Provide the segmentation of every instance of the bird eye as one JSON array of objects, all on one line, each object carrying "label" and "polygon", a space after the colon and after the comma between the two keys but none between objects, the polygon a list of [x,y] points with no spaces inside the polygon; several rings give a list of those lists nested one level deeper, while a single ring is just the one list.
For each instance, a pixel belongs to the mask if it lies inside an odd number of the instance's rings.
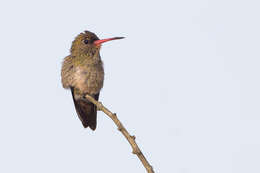
[{"label": "bird eye", "polygon": [[87,44],[90,42],[88,40],[84,40],[84,43]]}]

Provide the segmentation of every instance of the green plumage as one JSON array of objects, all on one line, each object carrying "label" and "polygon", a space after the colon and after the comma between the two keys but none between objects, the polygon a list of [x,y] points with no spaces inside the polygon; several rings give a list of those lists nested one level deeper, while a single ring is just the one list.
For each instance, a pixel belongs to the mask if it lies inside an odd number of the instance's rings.
[{"label": "green plumage", "polygon": [[61,72],[62,80],[63,87],[71,90],[75,107],[78,115],[82,123],[85,128],[89,127],[93,130],[97,129],[96,128],[96,121],[97,111],[97,107],[84,98],[86,94],[90,94],[98,100],[100,90],[103,86],[104,76],[104,71],[102,62],[99,53],[100,47],[93,44],[94,41],[99,39],[95,34],[88,31],[84,31],[86,32],[78,35],[75,39],[72,44],[71,50],[71,54],[64,59]]},{"label": "green plumage", "polygon": [[62,69],[61,74],[63,87],[71,90],[76,111],[82,123],[85,128],[89,127],[93,130],[97,129],[96,128],[97,107],[86,99],[85,100],[85,95],[88,94],[98,100],[100,91],[103,86],[104,77],[104,73],[103,64],[99,53],[100,49],[102,43],[109,41],[118,39],[122,39],[124,37],[116,37],[100,40],[94,33],[87,31],[83,32],[85,33],[80,33],[75,39],[72,44],[69,56],[65,57],[62,65]]}]

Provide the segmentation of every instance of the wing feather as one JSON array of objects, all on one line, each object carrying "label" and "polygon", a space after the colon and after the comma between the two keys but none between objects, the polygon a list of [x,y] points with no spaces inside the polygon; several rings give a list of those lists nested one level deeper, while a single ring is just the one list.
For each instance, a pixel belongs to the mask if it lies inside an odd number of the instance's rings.
[{"label": "wing feather", "polygon": [[62,83],[64,88],[70,88],[72,86],[73,78],[73,74],[75,70],[75,68],[73,64],[73,58],[72,56],[68,56],[64,58],[62,65],[61,75]]}]

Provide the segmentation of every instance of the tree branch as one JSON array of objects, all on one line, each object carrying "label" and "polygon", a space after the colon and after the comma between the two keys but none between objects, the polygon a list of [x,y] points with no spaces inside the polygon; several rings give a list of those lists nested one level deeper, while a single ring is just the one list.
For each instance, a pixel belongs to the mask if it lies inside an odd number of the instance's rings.
[{"label": "tree branch", "polygon": [[123,134],[128,141],[131,146],[133,150],[132,153],[137,155],[138,159],[139,158],[143,165],[146,169],[148,173],[154,173],[152,166],[149,163],[143,154],[138,146],[135,141],[135,136],[131,136],[125,128],[121,122],[120,122],[115,113],[113,113],[107,109],[107,108],[103,106],[101,102],[96,101],[92,96],[88,95],[84,96],[91,102],[96,105],[98,109],[102,111],[110,117],[114,122],[117,126],[119,131]]}]

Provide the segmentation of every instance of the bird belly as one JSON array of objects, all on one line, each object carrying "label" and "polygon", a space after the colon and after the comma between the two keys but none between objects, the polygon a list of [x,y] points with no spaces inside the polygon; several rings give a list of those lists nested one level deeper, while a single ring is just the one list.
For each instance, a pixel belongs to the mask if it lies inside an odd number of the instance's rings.
[{"label": "bird belly", "polygon": [[103,66],[101,65],[96,65],[94,66],[90,66],[87,68],[77,67],[75,72],[74,79],[74,87],[79,90],[82,94],[87,94],[85,93],[92,94],[98,94],[103,86],[104,77],[104,73]]}]

